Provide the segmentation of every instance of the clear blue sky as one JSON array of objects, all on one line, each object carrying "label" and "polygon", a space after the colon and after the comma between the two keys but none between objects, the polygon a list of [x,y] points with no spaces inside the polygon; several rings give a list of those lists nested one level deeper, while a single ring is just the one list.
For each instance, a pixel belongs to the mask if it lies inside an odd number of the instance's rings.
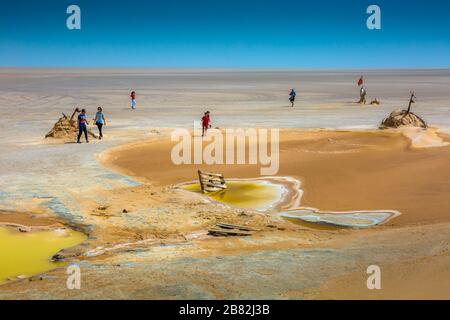
[{"label": "clear blue sky", "polygon": [[[285,68],[409,68],[450,67],[450,1],[446,0],[263,0],[40,0],[16,0],[0,2],[0,66],[71,67],[219,67],[244,68],[248,67]],[[382,31],[371,31],[366,28],[366,8],[371,4],[380,5],[382,12]],[[81,7],[82,31],[69,31],[66,27],[66,7],[74,3]]]}]

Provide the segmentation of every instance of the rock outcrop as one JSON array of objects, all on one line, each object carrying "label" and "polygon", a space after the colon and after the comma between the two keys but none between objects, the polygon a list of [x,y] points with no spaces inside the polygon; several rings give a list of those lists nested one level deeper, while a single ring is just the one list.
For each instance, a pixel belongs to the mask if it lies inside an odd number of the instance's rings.
[{"label": "rock outcrop", "polygon": [[370,105],[380,105],[380,101],[376,98],[370,102]]},{"label": "rock outcrop", "polygon": [[[51,130],[46,134],[45,138],[50,138],[70,140],[75,139],[78,134],[77,124],[76,120],[70,119],[63,112],[63,116],[56,122]],[[94,138],[98,138],[96,134],[89,130],[88,131],[88,135]]]},{"label": "rock outcrop", "polygon": [[397,128],[405,126],[413,127],[417,127],[425,129],[429,127],[428,126],[425,121],[415,114],[406,110],[400,111],[395,111],[390,114],[390,116],[383,120],[380,126],[380,129],[393,128]]}]

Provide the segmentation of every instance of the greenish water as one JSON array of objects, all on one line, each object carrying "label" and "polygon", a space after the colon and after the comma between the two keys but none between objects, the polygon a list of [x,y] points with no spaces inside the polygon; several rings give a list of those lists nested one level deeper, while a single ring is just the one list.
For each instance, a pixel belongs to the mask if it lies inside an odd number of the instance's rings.
[{"label": "greenish water", "polygon": [[[231,181],[227,183],[227,189],[205,194],[212,200],[232,206],[247,209],[252,209],[261,211],[268,210],[282,199],[283,195],[283,189],[281,186],[266,182],[267,181]],[[201,193],[201,189],[200,184],[197,183],[185,185],[182,188],[189,191]]]},{"label": "greenish water", "polygon": [[15,278],[18,276],[30,276],[46,272],[64,264],[63,262],[52,262],[51,257],[58,252],[63,249],[75,246],[87,239],[86,235],[82,233],[67,229],[63,229],[42,231],[35,231],[23,233],[13,228],[4,227],[0,227],[0,284],[10,278]]}]

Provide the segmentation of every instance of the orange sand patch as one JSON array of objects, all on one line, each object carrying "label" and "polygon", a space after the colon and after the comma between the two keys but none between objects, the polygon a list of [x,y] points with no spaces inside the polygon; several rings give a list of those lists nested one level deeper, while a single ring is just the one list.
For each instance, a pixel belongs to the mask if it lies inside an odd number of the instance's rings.
[{"label": "orange sand patch", "polygon": [[[450,221],[448,209],[450,205],[450,171],[448,165],[450,158],[450,147],[418,149],[410,148],[410,141],[400,133],[377,131],[314,131],[290,130],[280,132],[280,176],[291,176],[301,180],[304,193],[301,205],[331,211],[390,209],[400,211],[402,215],[388,223],[396,225]],[[221,172],[228,178],[246,178],[259,177],[260,165],[174,165],[170,159],[171,149],[176,143],[169,140],[133,143],[113,149],[102,155],[101,160],[105,165],[146,182],[158,185],[174,184],[195,179],[197,170]]]}]

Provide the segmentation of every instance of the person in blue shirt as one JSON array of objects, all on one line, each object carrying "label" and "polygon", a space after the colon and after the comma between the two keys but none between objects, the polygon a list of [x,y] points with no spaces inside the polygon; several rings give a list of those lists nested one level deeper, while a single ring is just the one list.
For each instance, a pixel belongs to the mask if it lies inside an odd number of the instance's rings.
[{"label": "person in blue shirt", "polygon": [[106,119],[104,115],[101,107],[98,107],[96,115],[94,120],[98,128],[99,132],[99,140],[103,139],[102,128],[105,124],[106,126]]},{"label": "person in blue shirt", "polygon": [[294,107],[295,97],[296,99],[296,93],[294,89],[291,89],[291,91],[289,95],[290,96],[289,100],[291,103],[292,107]]},{"label": "person in blue shirt", "polygon": [[80,114],[78,116],[78,128],[79,132],[78,134],[77,143],[81,143],[80,140],[81,137],[84,132],[84,134],[87,144],[88,142],[89,144],[87,127],[89,123],[90,122],[88,122],[85,109],[82,109]]}]

